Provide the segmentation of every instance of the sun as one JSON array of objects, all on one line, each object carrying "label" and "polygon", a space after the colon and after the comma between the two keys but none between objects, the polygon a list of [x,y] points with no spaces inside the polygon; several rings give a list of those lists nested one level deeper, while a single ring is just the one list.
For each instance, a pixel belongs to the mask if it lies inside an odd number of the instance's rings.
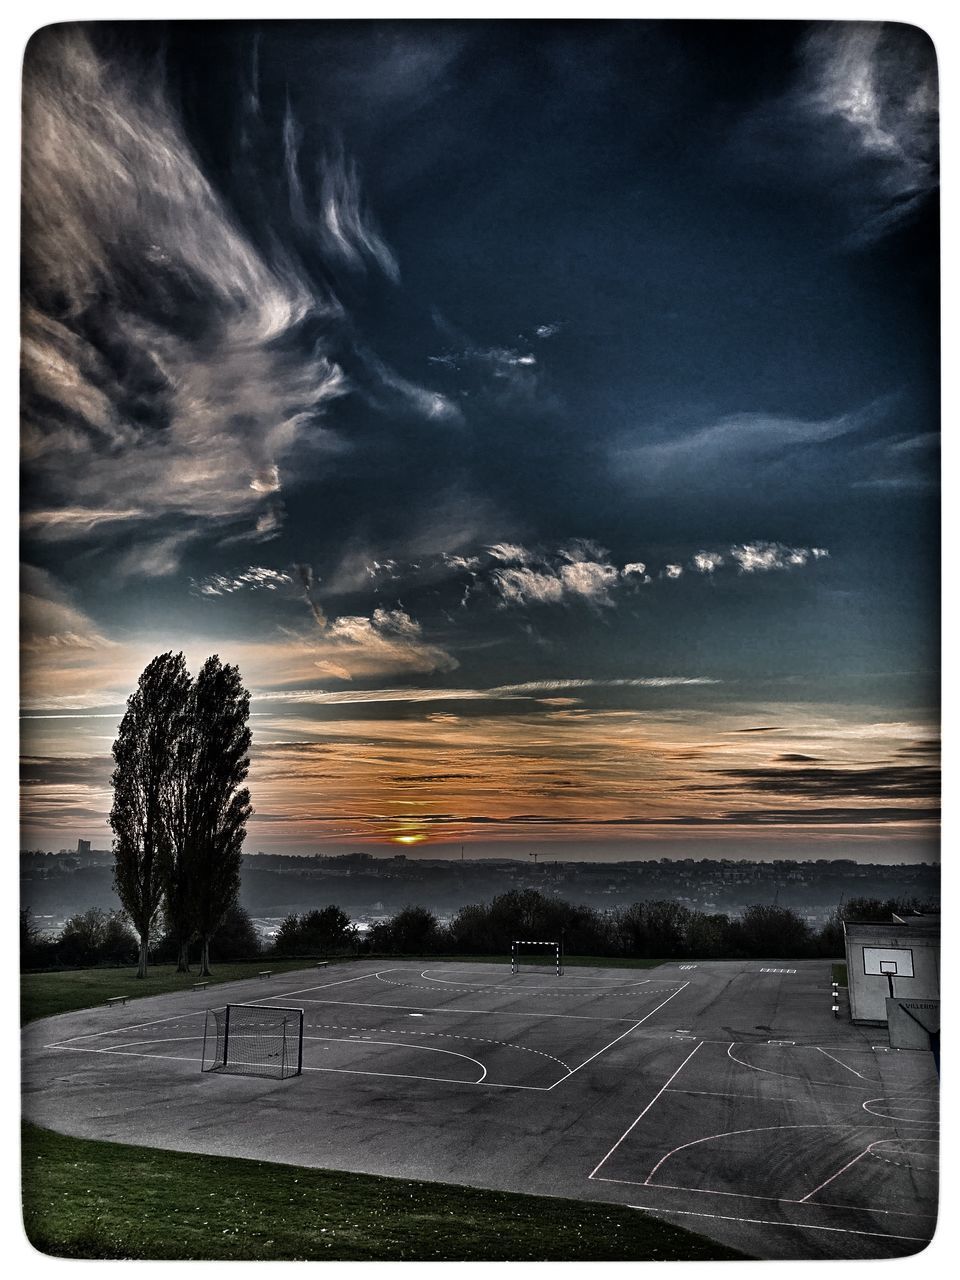
[{"label": "sun", "polygon": [[400,843],[406,845],[411,845],[419,843],[427,837],[422,834],[408,834],[396,836],[392,838],[394,843]]}]

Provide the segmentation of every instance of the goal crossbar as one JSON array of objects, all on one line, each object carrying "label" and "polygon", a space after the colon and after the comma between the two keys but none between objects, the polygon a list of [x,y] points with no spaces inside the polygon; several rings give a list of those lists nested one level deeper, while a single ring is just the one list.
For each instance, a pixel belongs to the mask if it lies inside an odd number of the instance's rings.
[{"label": "goal crossbar", "polygon": [[201,1066],[201,1071],[285,1079],[302,1073],[303,1033],[303,1010],[298,1008],[247,1004],[229,1004],[221,1008],[208,1010],[206,1015]]},{"label": "goal crossbar", "polygon": [[553,951],[553,958],[549,954],[544,958],[548,961],[555,960],[556,976],[561,976],[563,972],[562,942],[555,940],[542,940],[516,939],[511,942],[511,970],[514,975],[518,972],[520,959],[521,949],[526,947],[539,948],[546,948]]}]

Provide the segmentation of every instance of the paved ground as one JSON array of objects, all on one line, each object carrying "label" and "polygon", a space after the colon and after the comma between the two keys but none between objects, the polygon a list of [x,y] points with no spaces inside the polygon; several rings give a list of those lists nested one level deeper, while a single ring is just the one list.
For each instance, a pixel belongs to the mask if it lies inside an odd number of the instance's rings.
[{"label": "paved ground", "polygon": [[304,1008],[304,1074],[287,1082],[199,1072],[207,992],[163,996],[46,1019],[24,1029],[24,1109],[26,1118],[68,1134],[145,1145],[629,1204],[765,1258],[881,1258],[919,1251],[934,1230],[937,1200],[937,1084],[930,1053],[888,1050],[885,1030],[857,1028],[831,1014],[829,962],[678,963],[648,970],[570,968],[560,979],[545,965],[512,975],[505,965],[373,961],[218,987],[216,999]]}]

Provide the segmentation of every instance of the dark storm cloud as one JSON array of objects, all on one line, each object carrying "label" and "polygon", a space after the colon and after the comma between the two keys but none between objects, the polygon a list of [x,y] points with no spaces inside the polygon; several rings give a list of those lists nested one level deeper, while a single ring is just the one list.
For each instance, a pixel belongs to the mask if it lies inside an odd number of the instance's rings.
[{"label": "dark storm cloud", "polygon": [[108,785],[113,766],[112,757],[106,756],[85,758],[24,756],[21,761],[20,781],[23,786],[86,786],[102,788]]},{"label": "dark storm cloud", "polygon": [[821,799],[835,798],[896,799],[928,798],[939,793],[940,769],[919,765],[883,765],[870,768],[762,768],[710,771],[714,775],[730,780],[717,786],[699,785],[695,788],[706,792],[733,789],[738,791],[767,792],[804,798]]}]

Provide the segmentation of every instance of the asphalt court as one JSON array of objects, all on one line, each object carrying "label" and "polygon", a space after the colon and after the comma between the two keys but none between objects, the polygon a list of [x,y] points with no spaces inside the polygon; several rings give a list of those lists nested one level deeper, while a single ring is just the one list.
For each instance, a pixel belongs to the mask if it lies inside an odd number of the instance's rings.
[{"label": "asphalt court", "polygon": [[763,1257],[885,1257],[917,1252],[934,1231],[937,1207],[937,1082],[929,1053],[888,1050],[885,1030],[857,1028],[831,1014],[829,963],[702,962],[645,969],[568,968],[560,978],[545,963],[512,973],[505,965],[401,962],[351,965],[226,985],[215,992],[216,1002],[287,1004],[304,1009],[304,1075],[287,1082],[199,1072],[205,1014],[212,992],[148,998],[121,1008],[87,1010],[30,1025],[24,1035],[24,1109],[29,1118],[79,1136],[513,1190],[610,1201],[642,1208]]},{"label": "asphalt court", "polygon": [[[386,966],[360,978],[273,993],[268,988],[246,1003],[300,1005],[304,1010],[304,1073],[325,1072],[543,1091],[552,1090],[639,1027],[678,994],[685,984],[635,976],[625,980],[614,971],[604,977],[577,974],[561,979],[527,968],[514,975],[500,966],[447,966],[442,973]],[[206,1011],[189,1014],[108,1029],[50,1045],[68,1051],[200,1063]]]}]

